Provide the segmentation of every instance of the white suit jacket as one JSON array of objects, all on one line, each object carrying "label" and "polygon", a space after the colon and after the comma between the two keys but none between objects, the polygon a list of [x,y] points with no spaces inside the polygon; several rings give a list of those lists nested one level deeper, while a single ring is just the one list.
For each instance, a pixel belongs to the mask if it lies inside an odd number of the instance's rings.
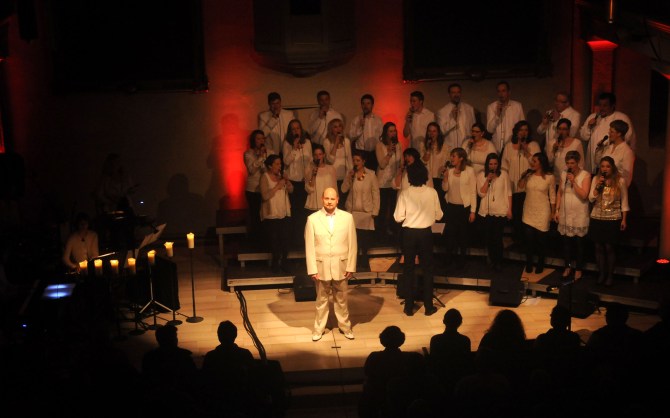
[{"label": "white suit jacket", "polygon": [[308,276],[318,273],[320,280],[343,280],[346,272],[356,272],[357,242],[355,226],[352,215],[345,211],[336,209],[334,227],[331,233],[329,226],[329,222],[324,208],[308,216],[305,228],[305,253]]}]

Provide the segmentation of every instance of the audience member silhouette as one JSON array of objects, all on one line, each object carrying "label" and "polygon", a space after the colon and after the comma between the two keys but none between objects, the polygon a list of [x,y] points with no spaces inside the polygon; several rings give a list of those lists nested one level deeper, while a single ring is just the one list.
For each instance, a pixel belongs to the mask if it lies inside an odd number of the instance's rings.
[{"label": "audience member silhouette", "polygon": [[465,376],[474,373],[474,358],[471,348],[471,341],[469,337],[460,333],[457,329],[461,326],[463,319],[461,313],[456,308],[451,308],[445,314],[443,320],[445,328],[443,333],[432,336],[430,343],[430,354],[428,363],[432,371],[437,377],[445,393],[450,396],[456,383]]},{"label": "audience member silhouette", "polygon": [[214,349],[206,353],[202,366],[202,372],[205,386],[208,393],[208,399],[211,403],[206,410],[216,414],[232,414],[232,416],[248,414],[252,407],[251,396],[252,387],[251,380],[252,370],[254,366],[254,359],[250,351],[240,347],[234,342],[237,336],[237,328],[231,321],[227,320],[220,323],[217,330],[217,334],[220,344]]},{"label": "audience member silhouette", "polygon": [[[388,326],[380,334],[379,338],[384,350],[371,352],[364,364],[365,379],[363,387],[363,391],[359,405],[359,416],[363,418],[368,417],[384,417],[405,416],[405,410],[415,398],[416,392],[425,370],[425,359],[421,354],[414,352],[402,352],[399,347],[405,342],[405,334],[396,326]],[[390,405],[391,398],[388,394],[390,389],[396,392],[398,387],[403,388],[401,399],[393,399],[394,407]],[[404,409],[398,410],[398,403],[406,405]]]},{"label": "audience member silhouette", "polygon": [[517,391],[523,388],[521,386],[525,381],[527,369],[528,349],[528,344],[523,324],[517,313],[509,309],[502,309],[496,315],[491,325],[482,338],[479,345],[478,350],[487,349],[491,350],[493,365],[496,371],[505,375]]}]

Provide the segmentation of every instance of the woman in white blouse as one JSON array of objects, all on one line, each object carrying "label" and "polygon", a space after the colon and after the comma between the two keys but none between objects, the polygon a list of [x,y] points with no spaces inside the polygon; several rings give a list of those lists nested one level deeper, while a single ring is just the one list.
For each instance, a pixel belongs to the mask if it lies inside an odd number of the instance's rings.
[{"label": "woman in white blouse", "polygon": [[376,146],[376,155],[378,163],[376,174],[380,190],[380,213],[376,220],[377,222],[376,229],[379,235],[392,235],[398,232],[399,228],[393,218],[393,214],[396,206],[397,192],[393,187],[393,182],[395,175],[403,160],[403,152],[402,145],[398,140],[398,133],[396,125],[392,122],[386,122],[383,127],[380,139]]},{"label": "woman in white blouse", "polygon": [[289,196],[294,190],[293,184],[288,178],[286,173],[282,174],[282,159],[276,155],[270,155],[264,162],[266,170],[260,181],[260,192],[262,200],[260,215],[262,224],[266,233],[266,238],[272,249],[272,272],[278,272],[280,267],[286,269],[285,263],[288,249],[284,240],[289,236],[290,230],[291,205]]},{"label": "woman in white blouse", "polygon": [[335,168],[337,181],[337,189],[340,193],[339,208],[343,210],[347,195],[341,192],[341,187],[345,177],[353,168],[350,139],[344,136],[344,125],[342,120],[338,118],[330,121],[327,127],[327,135],[323,143],[326,155],[326,163],[331,165]]},{"label": "woman in white blouse", "polygon": [[516,244],[524,242],[523,227],[522,218],[525,195],[525,191],[518,188],[518,183],[522,176],[526,173],[530,166],[530,160],[535,153],[541,152],[540,144],[532,139],[530,125],[526,120],[521,120],[516,123],[513,129],[511,141],[505,146],[501,158],[502,166],[502,170],[506,171],[512,184],[512,211],[513,239]]},{"label": "woman in white blouse", "polygon": [[485,160],[489,153],[497,153],[495,146],[492,142],[485,137],[486,131],[485,126],[481,123],[477,122],[472,126],[471,133],[471,137],[464,140],[461,147],[466,150],[468,158],[476,174],[478,174],[484,170]]},{"label": "woman in white blouse", "polygon": [[574,280],[579,280],[582,276],[582,272],[584,265],[584,241],[589,228],[589,205],[588,194],[590,190],[591,175],[580,167],[581,159],[581,154],[575,151],[569,151],[565,157],[566,169],[561,174],[558,190],[554,219],[558,224],[558,232],[562,236],[564,253],[564,267],[563,277],[569,277],[574,269]]},{"label": "woman in white blouse", "polygon": [[549,139],[546,149],[547,156],[550,163],[553,167],[553,171],[555,178],[560,178],[561,174],[566,169],[566,156],[568,152],[573,151],[580,153],[580,165],[583,160],[583,147],[580,140],[570,136],[571,121],[566,118],[562,118],[557,122],[556,129],[556,136]]},{"label": "woman in white blouse", "polygon": [[335,169],[332,165],[326,164],[326,157],[324,147],[319,144],[313,144],[313,161],[310,162],[305,172],[305,180],[306,178],[305,188],[307,195],[306,201],[304,205],[305,209],[312,212],[317,211],[323,206],[321,198],[325,189],[330,188],[336,189],[337,185]]},{"label": "woman in white blouse", "polygon": [[353,215],[357,235],[358,247],[361,254],[358,258],[358,262],[359,266],[365,267],[369,266],[368,261],[368,250],[371,246],[373,241],[373,235],[375,228],[374,219],[379,214],[380,204],[380,193],[377,178],[373,171],[365,167],[366,162],[365,157],[367,153],[363,150],[354,149],[352,161],[353,161],[354,167],[345,178],[342,187],[342,192],[347,194],[347,199],[345,205],[345,209]]},{"label": "woman in white blouse", "polygon": [[512,194],[511,183],[506,172],[501,170],[499,156],[495,153],[490,153],[487,157],[484,171],[477,176],[477,194],[481,198],[478,213],[482,218],[485,231],[485,237],[488,253],[489,262],[494,270],[499,270],[503,259],[503,234],[506,221],[512,218]]},{"label": "woman in white blouse", "polygon": [[265,170],[264,162],[268,155],[268,152],[265,145],[265,133],[261,130],[253,130],[249,137],[249,147],[244,153],[243,157],[247,172],[245,191],[245,195],[248,207],[248,228],[250,236],[256,239],[260,238],[260,217],[261,199],[259,187],[260,179]]},{"label": "woman in white blouse", "polygon": [[291,217],[291,228],[290,241],[292,245],[299,248],[304,245],[304,226],[306,222],[306,213],[303,207],[307,197],[305,186],[305,173],[312,159],[312,145],[307,133],[303,128],[300,120],[294,119],[289,122],[284,142],[282,144],[282,157],[284,165],[284,171],[291,182],[295,191],[289,195],[291,206],[294,209]]},{"label": "woman in white blouse", "polygon": [[542,273],[544,269],[546,243],[552,215],[555,211],[556,194],[555,181],[546,155],[540,152],[535,154],[531,160],[531,169],[519,181],[519,188],[526,190],[522,220],[524,224],[524,228],[526,251],[526,266],[525,271],[530,274],[533,270],[533,256],[537,255],[537,262],[535,273]]},{"label": "woman in white blouse", "polygon": [[[451,148],[445,143],[445,139],[437,122],[432,122],[428,124],[426,132],[426,149],[421,159],[427,167],[429,174],[429,178],[432,178],[433,187],[437,190],[440,189],[444,173],[446,169],[446,163],[449,159]],[[441,208],[444,214],[446,210],[446,200],[440,199]]]},{"label": "woman in white blouse", "polygon": [[446,247],[447,264],[450,263],[455,249],[461,248],[461,255],[465,256],[469,240],[469,223],[474,222],[475,218],[477,200],[476,177],[474,170],[469,164],[466,151],[460,147],[452,150],[450,154],[450,168],[444,172],[442,188],[445,192],[446,206],[444,235]]}]

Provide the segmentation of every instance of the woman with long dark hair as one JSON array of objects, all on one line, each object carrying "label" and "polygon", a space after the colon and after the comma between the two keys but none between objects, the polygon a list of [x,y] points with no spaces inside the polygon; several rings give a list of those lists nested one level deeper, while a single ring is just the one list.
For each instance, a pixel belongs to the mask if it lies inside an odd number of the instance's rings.
[{"label": "woman with long dark hair", "polygon": [[282,162],[279,156],[274,154],[267,157],[264,163],[266,171],[260,178],[260,193],[262,200],[260,214],[261,222],[267,234],[267,239],[272,250],[272,261],[271,266],[273,272],[278,272],[280,267],[286,269],[285,263],[288,249],[284,242],[285,238],[289,236],[290,228],[291,207],[289,195],[294,191],[293,183],[288,179],[286,173],[282,173]]},{"label": "woman with long dark hair", "polygon": [[292,210],[290,242],[294,246],[299,248],[304,245],[304,228],[306,221],[306,213],[303,207],[307,197],[307,193],[305,187],[305,173],[312,159],[312,145],[308,133],[304,130],[300,120],[294,119],[289,122],[286,135],[282,147],[282,157],[284,165],[284,171],[287,177],[292,183],[294,191],[289,196]]},{"label": "woman with long dark hair", "polygon": [[485,232],[485,239],[488,252],[489,263],[495,270],[499,270],[503,257],[503,234],[506,221],[512,218],[512,189],[507,173],[501,170],[499,156],[495,153],[491,153],[486,157],[485,170],[477,176],[477,194],[481,198],[478,213],[482,219]]},{"label": "woman with long dark hair", "polygon": [[444,214],[445,226],[443,233],[445,240],[447,265],[451,263],[455,250],[460,248],[462,256],[465,256],[469,242],[468,223],[474,223],[477,203],[476,178],[474,170],[469,164],[466,151],[461,147],[451,150],[450,157],[451,168],[445,171],[441,189],[446,192],[446,213]]},{"label": "woman with long dark hair", "polygon": [[[444,172],[447,169],[446,164],[449,159],[451,148],[445,144],[445,138],[437,122],[432,122],[428,124],[426,132],[426,149],[421,159],[428,169],[429,174],[429,178],[432,178],[433,187],[437,190],[440,190]],[[440,198],[440,202],[443,213],[446,211],[446,202],[444,198]]]},{"label": "woman with long dark hair", "polygon": [[402,163],[402,145],[398,140],[398,133],[396,125],[392,122],[386,122],[383,127],[381,136],[375,151],[378,163],[376,174],[380,190],[380,210],[379,215],[376,219],[376,229],[381,238],[385,235],[393,235],[398,229],[393,217],[397,196],[397,192],[393,187],[393,180],[398,169]]},{"label": "woman with long dark hair", "polygon": [[245,193],[248,209],[248,219],[247,224],[250,237],[254,240],[260,239],[260,220],[261,196],[259,187],[260,179],[266,168],[264,164],[268,154],[265,144],[265,133],[261,130],[253,130],[249,137],[249,148],[245,151],[243,156],[245,165],[247,169],[247,173]]},{"label": "woman with long dark hair", "polygon": [[525,271],[530,274],[533,270],[533,257],[537,255],[537,261],[535,273],[541,274],[544,270],[546,242],[552,215],[555,211],[556,194],[555,181],[547,157],[544,153],[536,153],[531,160],[531,167],[519,181],[519,188],[527,191],[524,203],[522,220],[524,225],[524,230],[526,250],[526,266]]},{"label": "woman with long dark hair", "polygon": [[596,260],[599,270],[598,285],[604,282],[607,287],[613,285],[613,274],[616,261],[616,248],[620,240],[621,232],[627,229],[627,215],[630,210],[628,202],[628,193],[625,181],[612,158],[606,155],[600,161],[599,175],[593,177],[589,196],[589,200],[593,203],[590,217],[589,234],[595,245]]}]

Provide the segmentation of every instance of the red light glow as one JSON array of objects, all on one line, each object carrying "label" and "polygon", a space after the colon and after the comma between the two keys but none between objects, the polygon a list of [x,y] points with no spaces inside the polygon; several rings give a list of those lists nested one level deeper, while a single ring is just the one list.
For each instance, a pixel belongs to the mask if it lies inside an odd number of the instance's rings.
[{"label": "red light glow", "polygon": [[665,258],[659,258],[661,259],[657,259],[656,262],[658,264],[665,265],[670,264],[670,260],[669,260]]}]

